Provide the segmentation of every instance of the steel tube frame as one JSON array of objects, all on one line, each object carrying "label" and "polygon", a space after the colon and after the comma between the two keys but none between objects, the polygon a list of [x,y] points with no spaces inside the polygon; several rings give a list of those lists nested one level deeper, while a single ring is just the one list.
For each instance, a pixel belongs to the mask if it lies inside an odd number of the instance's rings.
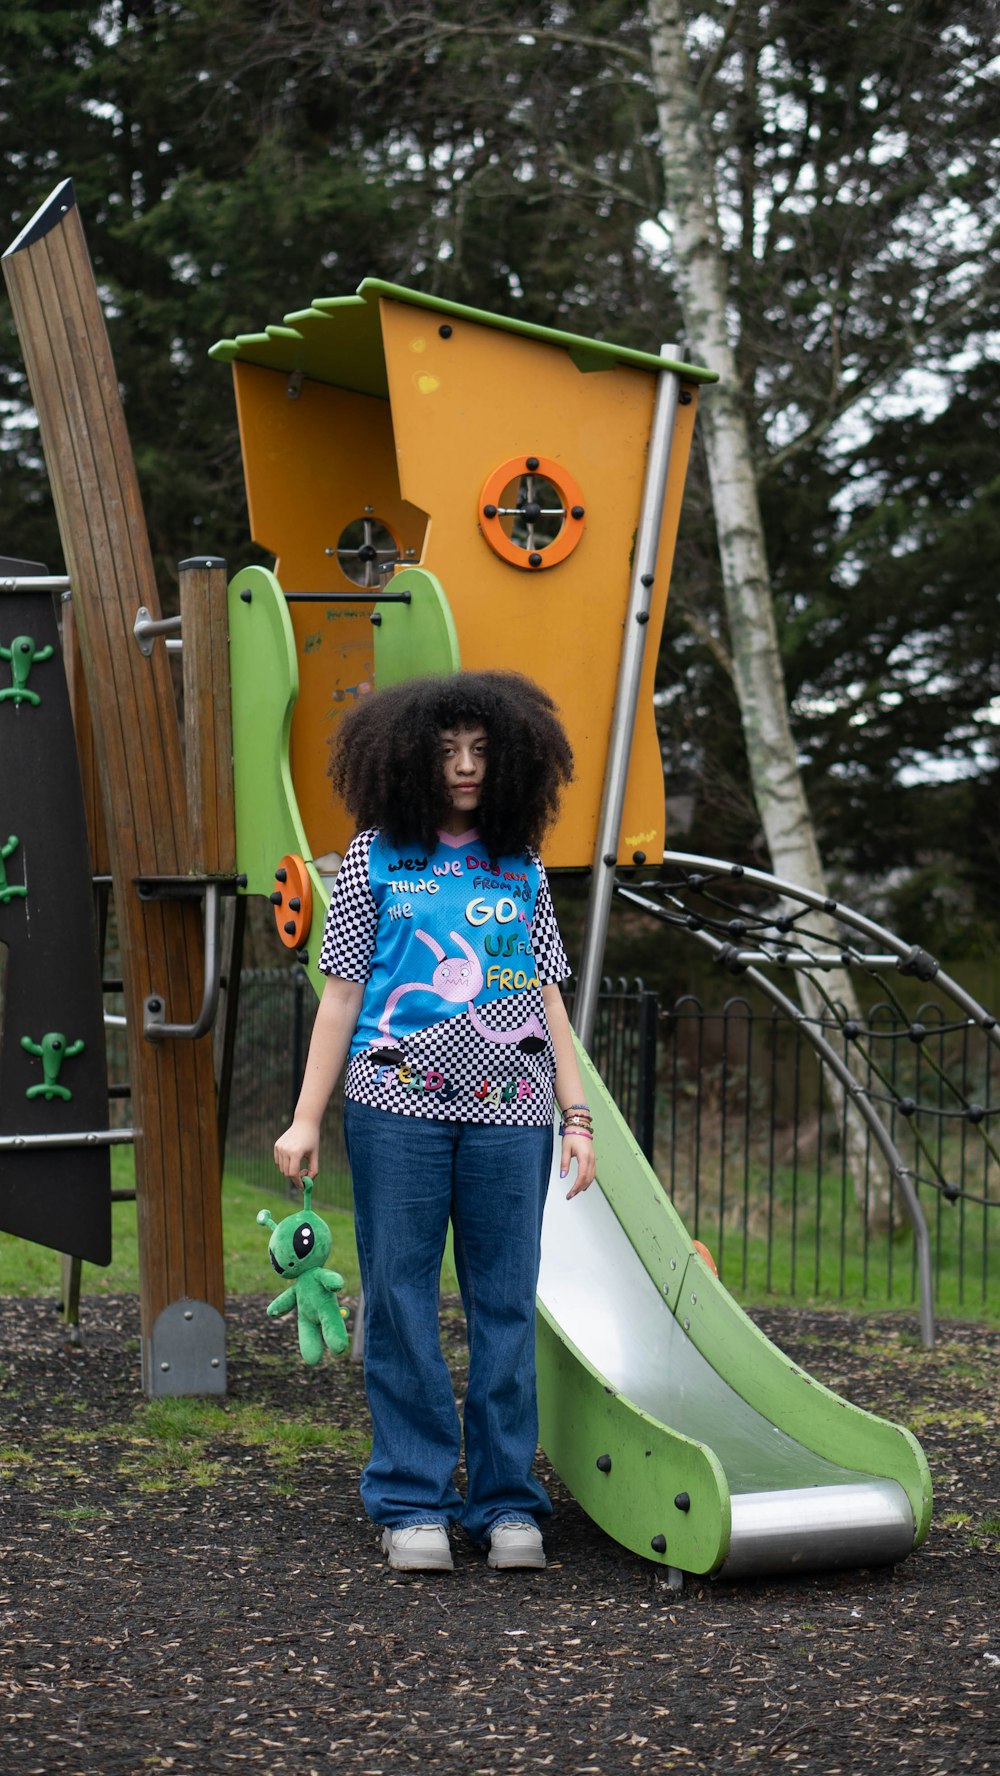
[{"label": "steel tube frame", "polygon": [[[914,1233],[920,1296],[919,1313],[922,1342],[931,1349],[935,1341],[931,1248],[927,1224],[909,1172],[877,1111],[840,1056],[818,1031],[801,1007],[787,997],[768,977],[749,965],[745,975],[798,1027],[802,1029],[819,1056],[836,1077],[871,1132],[902,1195]],[[751,879],[759,885],[781,888],[783,892],[827,912],[831,905],[815,894],[761,872],[746,869],[739,879]],[[667,852],[663,862],[725,871],[727,866],[715,860]],[[639,890],[618,886],[620,896],[663,920],[666,909],[643,897]],[[838,906],[836,913],[846,921],[894,943],[899,941],[860,915],[850,915]],[[702,929],[692,934],[718,955],[726,946],[719,938]],[[905,959],[910,950],[900,942],[898,959]]]},{"label": "steel tube frame", "polygon": [[16,576],[0,578],[0,593],[24,590],[62,592],[68,592],[70,587],[69,579],[64,576]]},{"label": "steel tube frame", "polygon": [[204,921],[204,981],[201,1008],[194,1023],[166,1023],[163,994],[156,993],[148,996],[144,1004],[143,1034],[146,1039],[159,1042],[168,1039],[197,1040],[208,1032],[214,1022],[221,985],[220,944],[220,886],[215,880],[203,883],[205,900]]},{"label": "steel tube frame", "polygon": [[[871,940],[883,943],[892,953],[890,960],[896,964],[909,962],[914,953],[914,946],[907,944],[890,930],[854,910],[804,887],[751,867],[738,866],[739,874],[734,876],[734,866],[722,860],[679,852],[664,852],[663,864],[708,871],[725,876],[731,881],[744,881],[775,890],[780,894],[797,899],[804,904],[857,930]],[[994,1046],[1000,1047],[1000,1020],[969,995],[964,988],[939,966],[934,958],[928,958],[933,964],[933,972],[926,977],[940,985],[976,1026],[983,1031]],[[857,957],[851,956],[846,964],[841,954],[837,965],[820,960],[817,966],[884,966],[882,957],[866,957],[859,953]]]},{"label": "steel tube frame", "polygon": [[86,1146],[105,1146],[134,1143],[136,1131],[132,1128],[91,1131],[70,1131],[51,1134],[9,1135],[0,1136],[0,1150],[9,1151]]},{"label": "steel tube frame", "polygon": [[181,627],[182,620],[180,616],[175,616],[153,619],[146,607],[140,605],[133,626],[133,634],[140,651],[146,659],[150,656],[157,637],[177,634]]},{"label": "steel tube frame", "polygon": [[283,593],[286,603],[361,604],[398,603],[409,604],[413,601],[411,592],[406,590],[397,593],[376,590],[372,588],[350,592],[327,592],[289,591]]},{"label": "steel tube frame", "polygon": [[[591,882],[574,1007],[574,1028],[583,1047],[589,1049],[592,1040],[612,896],[619,839],[651,599],[681,381],[677,371],[664,369],[658,379],[619,665],[618,680],[593,861]],[[663,344],[660,355],[674,357],[675,347]]]}]

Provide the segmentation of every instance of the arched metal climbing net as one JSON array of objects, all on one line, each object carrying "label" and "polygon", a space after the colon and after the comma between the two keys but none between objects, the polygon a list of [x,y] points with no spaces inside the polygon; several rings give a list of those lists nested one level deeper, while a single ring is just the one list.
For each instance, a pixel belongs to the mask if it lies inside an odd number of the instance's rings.
[{"label": "arched metal climbing net", "polygon": [[[751,982],[801,1030],[843,1090],[881,1154],[913,1225],[920,1292],[921,1332],[926,1343],[934,1342],[933,1291],[928,1233],[916,1186],[929,1186],[950,1204],[962,1199],[985,1209],[1000,1205],[1000,1192],[992,1190],[990,1167],[1000,1168],[1000,1102],[992,1102],[991,1051],[1000,1049],[999,1020],[942,969],[934,957],[854,909],[763,871],[689,853],[667,852],[659,876],[646,882],[616,881],[618,897],[693,937],[713,954],[720,967]],[[955,1012],[951,1021],[934,1020],[933,1036],[977,1034],[986,1048],[976,1097],[952,1076],[939,1041],[927,1045],[928,1025],[905,1007],[892,977],[912,977],[932,987]],[[945,1146],[927,1131],[944,1120],[956,1123],[984,1146],[986,1185],[981,1193],[949,1177]],[[866,976],[877,986],[892,1017],[887,1021],[852,1014],[829,988],[834,971]],[[922,1053],[916,1080],[934,1079],[934,1096],[906,1089],[906,1073],[888,1059],[890,1045],[908,1044]],[[904,1120],[912,1137],[915,1163],[905,1164],[890,1129],[897,1116]],[[785,991],[795,974],[808,981],[805,1006]]]}]

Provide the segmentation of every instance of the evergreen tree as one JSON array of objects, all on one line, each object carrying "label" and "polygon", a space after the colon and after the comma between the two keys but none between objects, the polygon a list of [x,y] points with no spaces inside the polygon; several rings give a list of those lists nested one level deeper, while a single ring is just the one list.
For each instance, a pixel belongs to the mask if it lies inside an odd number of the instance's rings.
[{"label": "evergreen tree", "polygon": [[[671,244],[660,228],[666,194],[645,8],[619,0],[469,7],[452,0],[118,0],[24,6],[12,0],[0,46],[0,182],[6,246],[60,177],[72,174],[108,317],[163,593],[170,603],[176,560],[201,547],[240,563],[250,559],[234,409],[208,346],[377,274],[480,306],[653,349],[679,329]],[[996,324],[996,148],[990,75],[995,8],[984,1],[712,1],[686,13],[688,48],[713,167],[737,395],[748,422],[793,728],[825,852],[844,871],[923,868],[925,821],[946,804],[979,908],[997,902],[971,810],[996,767],[995,560],[994,384],[983,343]],[[762,858],[701,455],[690,480],[659,681],[669,791],[697,792],[697,846]],[[60,564],[54,517],[6,304],[0,313],[0,539],[5,550]],[[934,374],[948,397],[934,417],[895,417],[884,399],[913,370]],[[928,755],[967,777],[921,787]]]}]

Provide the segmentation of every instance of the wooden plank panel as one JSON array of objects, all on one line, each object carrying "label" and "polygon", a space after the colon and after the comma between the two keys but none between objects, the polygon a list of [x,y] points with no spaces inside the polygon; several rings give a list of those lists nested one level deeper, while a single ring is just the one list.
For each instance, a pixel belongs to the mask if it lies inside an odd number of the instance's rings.
[{"label": "wooden plank panel", "polygon": [[[73,430],[74,464],[95,555],[103,573],[102,602],[107,650],[106,667],[115,681],[112,694],[122,713],[121,754],[109,758],[112,792],[127,784],[130,799],[141,815],[136,828],[136,867],[165,875],[181,868],[184,806],[171,798],[171,785],[181,781],[179,748],[168,659],[160,646],[145,660],[130,635],[139,604],[159,617],[159,598],[116,380],[78,213],[75,206],[60,229],[45,237],[52,292],[48,308],[55,355],[58,322],[77,383]],[[142,774],[129,768],[136,750],[142,759]],[[123,636],[129,640],[127,652],[117,645]]]},{"label": "wooden plank panel", "polygon": [[183,641],[185,763],[191,866],[196,874],[231,875],[235,872],[235,839],[226,564],[217,558],[197,557],[180,564],[180,599]]},{"label": "wooden plank panel", "polygon": [[131,630],[140,604],[158,617],[159,601],[117,379],[72,187],[63,184],[4,256],[4,269],[39,421],[70,580],[102,784],[122,949],[135,1125],[144,1356],[152,1327],[163,1308],[188,1297],[222,1310],[221,1206],[211,1041],[151,1043],[141,1036],[144,999],[153,991],[163,996],[169,1022],[188,1021],[200,1005],[202,986],[201,912],[196,902],[153,903],[140,900],[133,885],[136,875],[173,875],[189,870],[185,785],[172,682],[164,648],[156,646],[148,660],[137,649]]}]

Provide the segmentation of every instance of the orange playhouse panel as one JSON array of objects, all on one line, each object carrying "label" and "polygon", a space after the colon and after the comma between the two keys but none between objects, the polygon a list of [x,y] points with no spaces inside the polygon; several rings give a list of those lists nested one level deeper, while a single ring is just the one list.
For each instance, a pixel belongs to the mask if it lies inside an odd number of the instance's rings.
[{"label": "orange playhouse panel", "polygon": [[[382,298],[380,311],[401,493],[408,503],[432,515],[421,565],[438,576],[446,590],[457,626],[463,667],[503,667],[527,672],[551,690],[566,724],[576,753],[576,779],[567,795],[561,820],[546,844],[546,860],[554,867],[587,865],[593,856],[656,382],[650,373],[626,366],[585,374],[577,369],[565,349],[460,319],[442,328],[435,312]],[[665,846],[663,772],[651,698],[696,402],[693,396],[678,412],[620,846],[623,863],[641,849],[652,864]],[[480,525],[480,502],[500,464],[530,458],[564,468],[585,509],[584,533],[558,564],[524,572],[488,545]]]},{"label": "orange playhouse panel", "polygon": [[[233,362],[253,537],[276,556],[275,573],[286,592],[358,592],[336,552],[347,526],[369,519],[391,533],[401,558],[438,576],[452,608],[463,666],[523,670],[548,687],[560,709],[576,754],[576,777],[545,853],[553,867],[587,866],[593,858],[656,385],[654,373],[628,364],[581,372],[562,346],[382,296],[378,309],[390,400],[247,362]],[[302,818],[314,856],[345,848],[351,823],[332,801],[326,770],[329,742],[341,713],[375,684],[370,602],[291,604],[301,688],[292,723],[290,765]],[[619,849],[620,862],[659,861],[665,843],[663,772],[651,698],[696,405],[694,388],[677,416]],[[560,534],[531,554],[516,546],[514,523],[503,502],[516,503],[517,480],[500,485],[521,462],[554,483],[567,513]]]},{"label": "orange playhouse panel", "polygon": [[[233,364],[251,531],[255,543],[276,555],[275,573],[285,592],[355,593],[361,589],[345,572],[335,552],[344,530],[367,516],[390,532],[403,555],[419,556],[427,519],[400,497],[389,405],[386,401],[246,363]],[[315,857],[345,848],[354,827],[343,809],[334,802],[326,771],[330,741],[340,717],[375,682],[371,603],[314,604],[291,602],[289,611],[296,638],[300,689],[292,721],[290,765],[303,823]]]}]

